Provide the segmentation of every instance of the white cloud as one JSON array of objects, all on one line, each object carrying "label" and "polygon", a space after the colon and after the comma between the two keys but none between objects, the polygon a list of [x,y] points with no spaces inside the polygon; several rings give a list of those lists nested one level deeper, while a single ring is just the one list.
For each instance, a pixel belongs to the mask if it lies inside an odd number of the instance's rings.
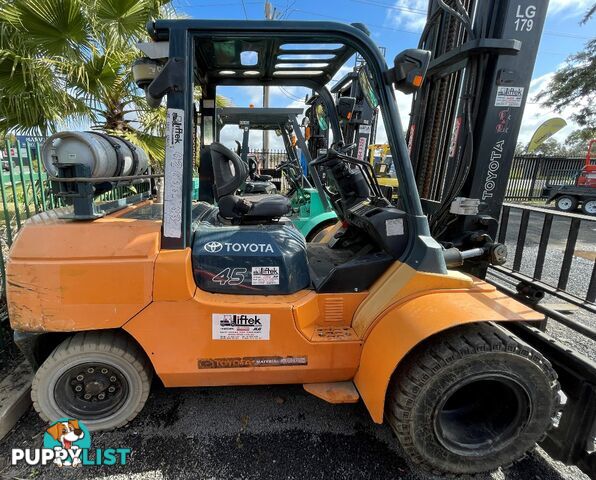
[{"label": "white cloud", "polygon": [[550,15],[564,12],[569,14],[569,16],[576,16],[583,15],[588,8],[593,4],[593,0],[550,0],[547,14],[548,13]]},{"label": "white cloud", "polygon": [[409,30],[421,31],[426,23],[428,4],[428,0],[396,0],[392,8],[388,8],[386,20],[388,24],[395,27],[406,28]]},{"label": "white cloud", "polygon": [[580,127],[569,119],[574,112],[574,107],[565,108],[562,112],[556,112],[543,106],[539,103],[534,101],[535,97],[547,87],[555,72],[550,72],[534,79],[531,83],[522,121],[520,132],[518,137],[518,141],[527,144],[535,131],[544,121],[554,117],[561,117],[567,122],[567,126],[560,130],[554,137],[559,141],[564,141],[567,136],[574,130]]}]

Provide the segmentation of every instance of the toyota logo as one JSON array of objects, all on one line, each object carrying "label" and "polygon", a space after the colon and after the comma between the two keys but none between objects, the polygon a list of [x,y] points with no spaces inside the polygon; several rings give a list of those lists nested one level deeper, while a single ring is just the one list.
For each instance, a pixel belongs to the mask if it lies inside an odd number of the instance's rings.
[{"label": "toyota logo", "polygon": [[209,242],[204,245],[204,249],[208,252],[212,253],[216,253],[222,250],[223,246],[220,242],[214,241],[210,241],[212,242]]}]

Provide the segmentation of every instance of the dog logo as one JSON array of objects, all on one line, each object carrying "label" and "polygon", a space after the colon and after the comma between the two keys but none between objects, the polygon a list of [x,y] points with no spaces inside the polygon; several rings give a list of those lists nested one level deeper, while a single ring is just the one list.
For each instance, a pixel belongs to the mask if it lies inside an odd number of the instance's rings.
[{"label": "dog logo", "polygon": [[205,250],[210,253],[216,253],[222,250],[223,249],[223,245],[219,242],[215,241],[212,241],[205,244],[204,247]]},{"label": "dog logo", "polygon": [[59,466],[78,466],[82,464],[81,456],[82,450],[90,447],[91,441],[89,432],[82,422],[75,419],[62,419],[48,426],[44,434],[44,448],[53,449],[57,454],[54,459],[54,463]]},{"label": "dog logo", "polygon": [[131,452],[131,448],[97,448],[91,449],[91,436],[88,429],[80,420],[68,418],[62,418],[50,424],[43,434],[43,443],[42,448],[13,448],[11,454],[11,465],[24,464],[31,466],[40,465],[49,465],[54,464],[60,467],[77,467],[91,465],[126,465]]}]

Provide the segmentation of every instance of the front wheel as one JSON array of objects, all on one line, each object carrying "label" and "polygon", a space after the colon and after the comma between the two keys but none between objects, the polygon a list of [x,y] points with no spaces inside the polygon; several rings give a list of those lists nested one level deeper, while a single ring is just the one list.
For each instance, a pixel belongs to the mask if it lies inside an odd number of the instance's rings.
[{"label": "front wheel", "polygon": [[501,327],[493,324],[475,324],[456,328],[434,337],[414,351],[394,376],[387,400],[386,417],[403,447],[413,462],[434,473],[464,475],[491,471],[510,464],[521,457],[541,439],[550,426],[559,409],[559,386],[555,372],[543,356]]},{"label": "front wheel", "polygon": [[567,212],[571,212],[576,210],[578,205],[578,201],[575,197],[567,195],[557,197],[556,202],[556,208],[561,211]]},{"label": "front wheel", "polygon": [[146,355],[138,347],[125,336],[116,332],[107,331],[103,332],[79,333],[62,342],[44,362],[36,373],[32,385],[32,398],[34,406],[43,420],[52,422],[62,418],[72,418],[83,421],[90,431],[108,430],[122,426],[134,418],[140,411],[146,402],[151,384],[152,370]]}]

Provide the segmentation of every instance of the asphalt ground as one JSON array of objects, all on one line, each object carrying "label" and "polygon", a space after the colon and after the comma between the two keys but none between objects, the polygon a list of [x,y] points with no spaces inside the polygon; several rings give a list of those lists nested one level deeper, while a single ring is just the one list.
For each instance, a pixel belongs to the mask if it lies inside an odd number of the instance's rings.
[{"label": "asphalt ground", "polygon": [[[228,387],[167,389],[155,384],[144,411],[126,427],[110,432],[92,434],[92,448],[132,448],[132,454],[126,466],[88,466],[77,468],[58,467],[54,465],[32,467],[24,465],[10,466],[10,449],[15,448],[34,448],[41,447],[44,425],[33,411],[24,416],[10,435],[0,443],[0,477],[14,479],[146,479],[396,479],[432,479],[408,463],[388,426],[374,424],[362,403],[347,405],[331,405],[307,393],[299,386]],[[588,480],[579,470],[552,461],[539,449],[506,471],[498,471],[479,479],[560,480]]]}]

